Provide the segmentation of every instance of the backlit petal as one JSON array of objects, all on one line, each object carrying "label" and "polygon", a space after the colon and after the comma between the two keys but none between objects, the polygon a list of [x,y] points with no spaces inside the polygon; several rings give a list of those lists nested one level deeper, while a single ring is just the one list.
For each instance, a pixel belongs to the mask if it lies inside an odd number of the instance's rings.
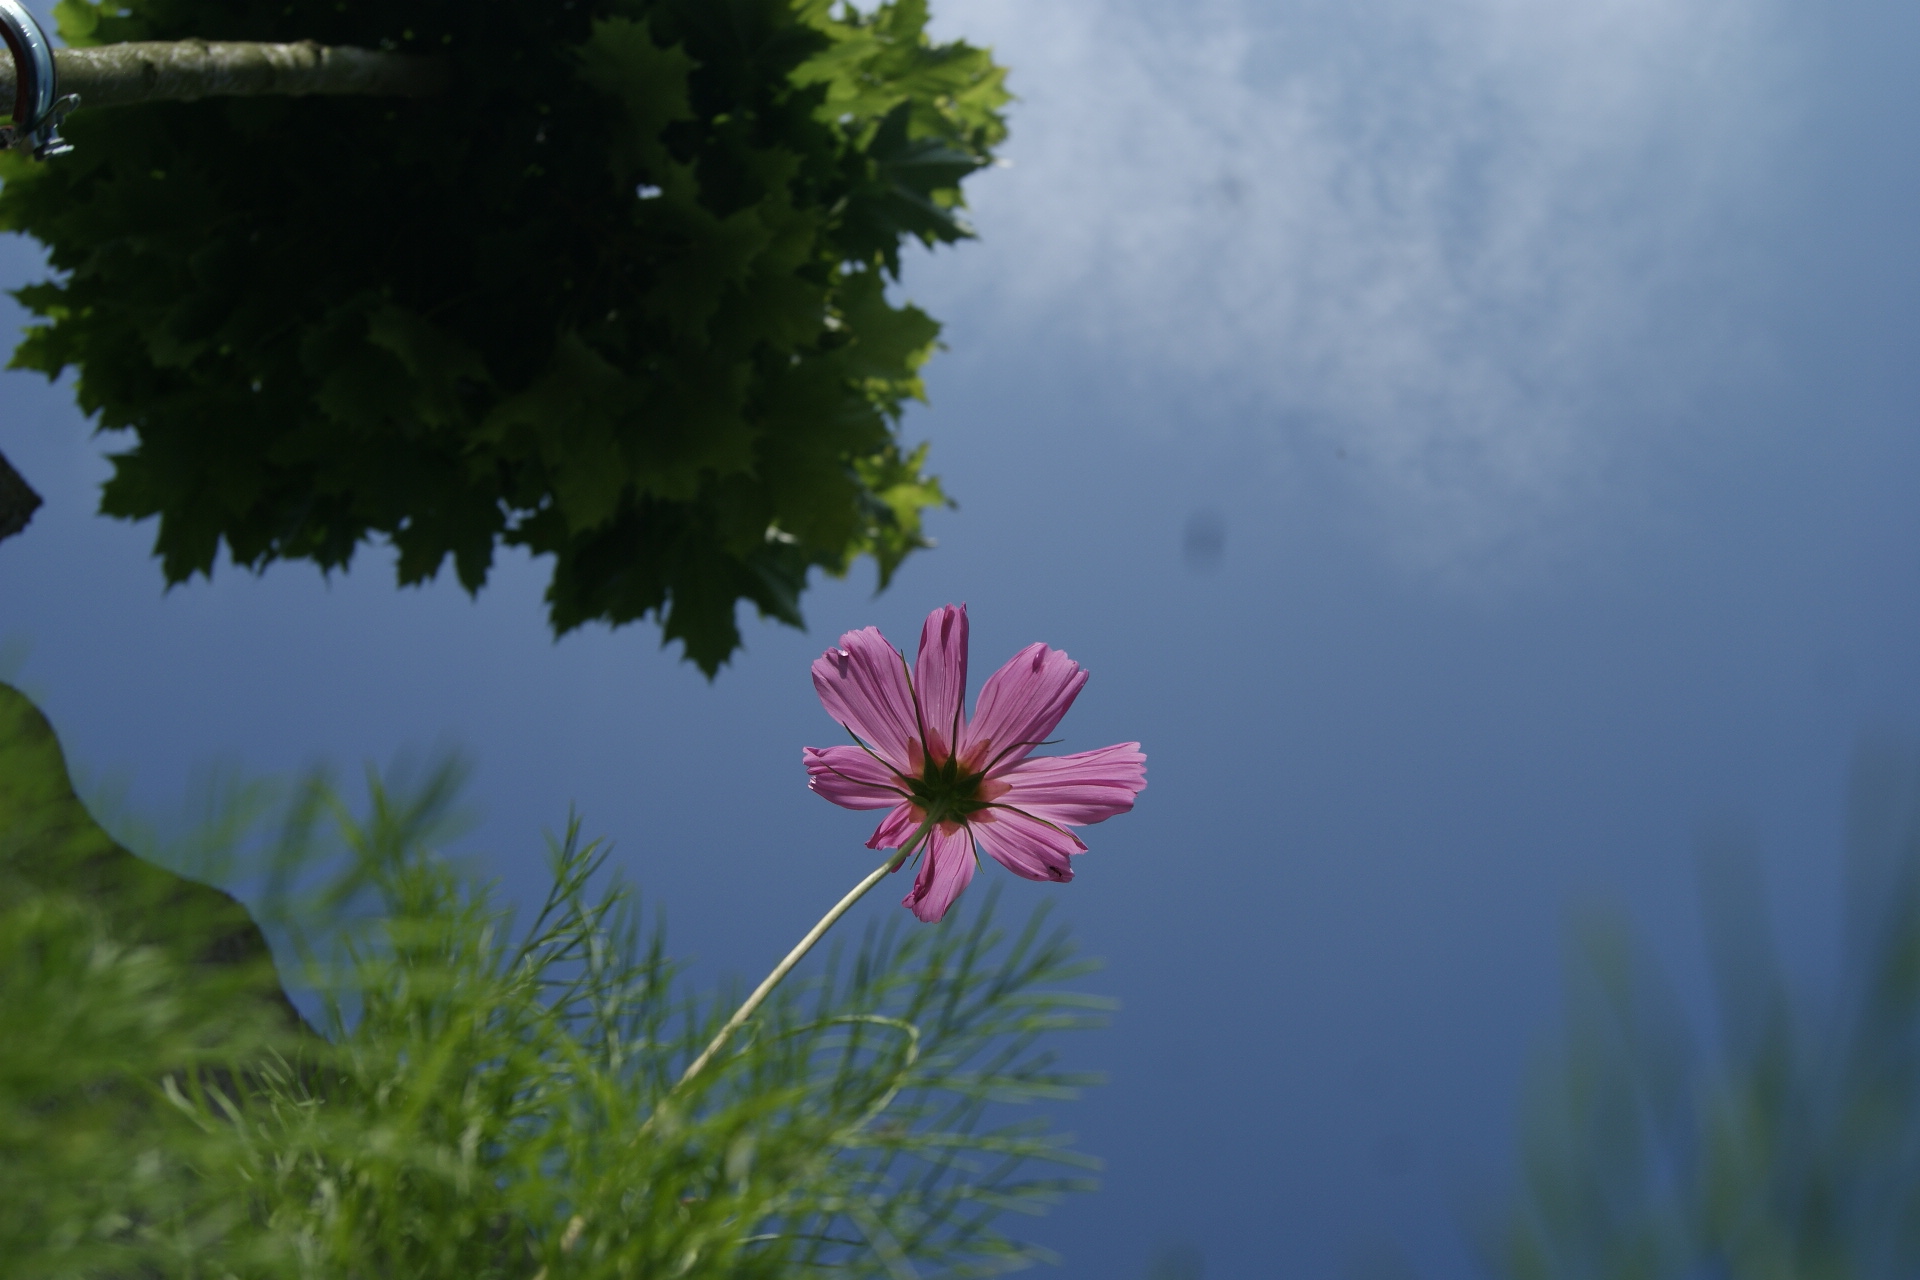
[{"label": "backlit petal", "polygon": [[829,650],[812,664],[813,683],[827,712],[875,751],[888,764],[904,772],[914,768],[911,746],[918,738],[915,712],[903,657],[889,645],[878,630],[870,627],[842,635],[839,648]]},{"label": "backlit petal", "polygon": [[1131,810],[1136,795],[1146,786],[1145,757],[1137,743],[1124,743],[1096,750],[1055,757],[1031,757],[996,773],[994,781],[1005,786],[1004,792],[988,784],[993,800],[1041,819],[1063,825],[1088,825]]},{"label": "backlit petal", "polygon": [[1051,734],[1086,682],[1087,673],[1064,653],[1037,642],[1021,650],[986,682],[976,703],[973,716],[963,733],[963,757],[972,768],[1002,769],[1022,759]]},{"label": "backlit petal", "polygon": [[965,606],[947,605],[930,613],[924,625],[915,664],[914,681],[929,755],[939,759],[951,755],[958,741],[963,716],[968,667],[968,622]]},{"label": "backlit petal", "polygon": [[913,837],[925,815],[918,807],[909,803],[902,803],[885,817],[867,842],[867,847],[874,849],[899,848]]},{"label": "backlit petal", "polygon": [[1072,834],[1015,809],[991,808],[975,814],[969,820],[980,849],[1015,873],[1032,880],[1064,882],[1074,878],[1069,857],[1086,849]]},{"label": "backlit petal", "polygon": [[845,745],[824,748],[803,748],[810,789],[842,807],[859,810],[891,807],[902,803],[907,794],[905,785],[891,768],[859,746]]},{"label": "backlit petal", "polygon": [[938,922],[974,876],[975,856],[967,830],[959,824],[949,823],[932,831],[913,888],[902,901],[922,922]]}]

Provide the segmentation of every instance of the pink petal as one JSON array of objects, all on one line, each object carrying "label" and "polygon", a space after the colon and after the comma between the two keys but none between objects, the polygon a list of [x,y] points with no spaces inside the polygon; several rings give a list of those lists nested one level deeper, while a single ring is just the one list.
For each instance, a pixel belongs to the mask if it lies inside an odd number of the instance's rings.
[{"label": "pink petal", "polygon": [[956,823],[946,823],[932,831],[913,888],[902,901],[922,922],[938,922],[973,878],[976,862],[972,842],[965,827]]},{"label": "pink petal", "polygon": [[963,718],[967,676],[969,626],[965,606],[949,605],[933,611],[924,624],[916,660],[913,686],[918,697],[925,742],[930,756],[943,759],[951,755],[958,743]]},{"label": "pink petal", "polygon": [[867,847],[874,849],[899,848],[913,837],[925,815],[917,806],[909,803],[902,803],[885,817],[867,842]]},{"label": "pink petal", "polygon": [[1064,882],[1073,878],[1070,856],[1085,850],[1085,846],[1070,833],[1015,809],[991,808],[975,814],[969,820],[979,847],[1014,873],[1033,880]]},{"label": "pink petal", "polygon": [[995,801],[1057,825],[1088,825],[1130,810],[1146,784],[1145,757],[1136,741],[1064,756],[1029,758],[995,773],[993,781],[1006,789],[988,791]]},{"label": "pink petal", "polygon": [[838,649],[829,650],[812,664],[813,683],[827,712],[879,755],[886,763],[903,772],[913,770],[912,748],[918,739],[917,719],[903,658],[874,627],[843,634]]},{"label": "pink petal", "polygon": [[1060,721],[1087,680],[1087,673],[1064,653],[1037,642],[1021,650],[986,682],[977,701],[972,719],[963,732],[963,756],[973,768],[998,769],[1019,761],[1045,740]]},{"label": "pink petal", "polygon": [[905,785],[891,768],[858,746],[843,745],[823,749],[808,747],[803,752],[811,789],[836,804],[855,810],[875,809],[899,805],[907,795]]}]

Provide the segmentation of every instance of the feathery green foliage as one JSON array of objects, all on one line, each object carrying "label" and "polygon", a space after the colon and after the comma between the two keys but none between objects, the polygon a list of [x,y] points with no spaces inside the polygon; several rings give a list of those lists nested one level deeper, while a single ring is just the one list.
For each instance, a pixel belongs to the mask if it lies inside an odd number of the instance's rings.
[{"label": "feathery green foliage", "polygon": [[1721,1000],[1716,1054],[1701,1054],[1676,1003],[1618,925],[1591,930],[1575,973],[1570,1031],[1564,1050],[1537,1080],[1524,1137],[1522,1200],[1492,1249],[1499,1272],[1516,1280],[1722,1277],[1732,1280],[1898,1280],[1920,1274],[1920,760],[1883,749],[1866,753],[1856,769],[1850,829],[1849,904],[1842,999],[1826,1009],[1795,1007],[1774,956],[1756,855],[1735,845],[1708,860],[1709,935]]},{"label": "feathery green foliage", "polygon": [[[1083,1182],[1084,1161],[1036,1121],[1012,1119],[1007,1105],[1068,1096],[1083,1080],[1056,1067],[1045,1038],[1095,1020],[1095,1003],[1053,990],[1085,968],[1039,916],[1011,935],[992,923],[990,908],[939,927],[875,932],[816,979],[773,1003],[720,1062],[682,1091],[673,1082],[731,1006],[689,992],[626,892],[603,886],[604,849],[580,842],[577,825],[552,846],[553,886],[543,911],[523,929],[477,884],[431,853],[458,786],[445,768],[404,794],[374,783],[367,816],[357,820],[323,781],[304,786],[277,835],[269,924],[293,939],[303,982],[322,998],[326,1036],[292,1026],[261,1001],[237,997],[244,970],[204,970],[168,948],[139,942],[90,896],[49,883],[0,897],[0,1271],[39,1277],[424,1278],[978,1276],[1021,1266],[1035,1255],[1000,1230],[1003,1213],[1036,1211]],[[324,892],[293,892],[331,866]],[[0,834],[23,825],[0,803]]]},{"label": "feathery green foliage", "polygon": [[16,294],[39,317],[13,362],[51,375],[76,367],[80,405],[106,430],[133,433],[102,494],[106,514],[159,521],[156,550],[169,583],[212,570],[222,543],[240,565],[296,558],[343,569],[366,539],[389,539],[403,585],[433,578],[449,559],[468,590],[481,588],[500,544],[554,557],[548,605],[555,631],[652,615],[709,675],[738,647],[737,601],[794,626],[810,569],[840,573],[869,553],[885,582],[923,538],[920,512],[947,500],[896,428],[939,330],[925,313],[885,297],[907,239],[938,245],[966,237],[959,187],[1003,137],[1004,73],[982,49],[928,42],[926,0],[889,0],[866,13],[816,0],[60,0],[60,30],[72,45],[171,39],[312,40],[449,58],[455,87],[430,99],[227,99],[80,110],[65,129],[77,151],[50,164],[4,159],[0,226],[38,238],[59,275]]}]

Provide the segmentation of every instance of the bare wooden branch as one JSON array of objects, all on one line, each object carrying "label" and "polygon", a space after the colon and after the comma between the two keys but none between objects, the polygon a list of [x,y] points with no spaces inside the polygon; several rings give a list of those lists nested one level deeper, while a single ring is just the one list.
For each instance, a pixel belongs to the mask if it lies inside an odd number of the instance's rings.
[{"label": "bare wooden branch", "polygon": [[42,504],[42,499],[10,465],[4,455],[0,453],[0,541],[20,532],[27,526],[33,514]]},{"label": "bare wooden branch", "polygon": [[[83,108],[155,101],[190,101],[208,97],[336,95],[420,97],[443,93],[450,80],[445,59],[347,47],[323,46],[310,41],[285,44],[189,40],[183,41],[130,43],[54,51],[59,93],[79,95]],[[11,100],[15,91],[15,70],[10,59],[0,55],[0,102]]]}]

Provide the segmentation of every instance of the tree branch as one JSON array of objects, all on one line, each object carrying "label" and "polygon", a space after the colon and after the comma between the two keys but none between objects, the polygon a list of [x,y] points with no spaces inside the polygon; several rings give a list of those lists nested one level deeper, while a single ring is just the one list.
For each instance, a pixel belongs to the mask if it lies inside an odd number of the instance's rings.
[{"label": "tree branch", "polygon": [[[286,44],[189,40],[174,42],[141,42],[54,51],[59,93],[78,94],[84,107],[132,104],[153,101],[188,101],[217,96],[267,96],[346,95],[421,97],[442,93],[449,85],[449,66],[444,59],[348,47],[323,46],[310,41]],[[12,60],[0,55],[0,102],[12,99],[17,78]]]},{"label": "tree branch", "polygon": [[35,510],[42,505],[42,499],[10,465],[4,455],[0,453],[0,541],[20,532],[27,526]]}]

